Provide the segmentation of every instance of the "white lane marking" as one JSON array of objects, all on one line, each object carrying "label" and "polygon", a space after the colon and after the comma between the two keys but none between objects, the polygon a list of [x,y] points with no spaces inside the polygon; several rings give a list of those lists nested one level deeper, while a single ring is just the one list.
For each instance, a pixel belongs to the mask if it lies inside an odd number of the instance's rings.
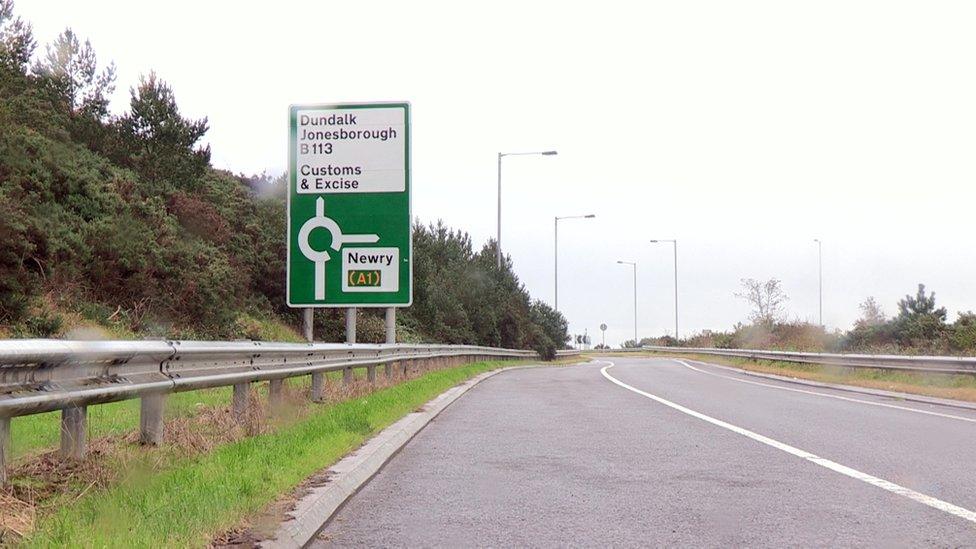
[{"label": "white lane marking", "polygon": [[[967,417],[948,414],[895,405],[852,398],[813,391],[780,386],[772,384],[740,379],[731,376],[727,376],[718,374],[697,368],[688,363],[682,359],[669,359],[697,372],[742,383],[772,388],[787,391],[812,395],[875,406],[895,409],[922,414],[958,420],[972,423],[976,423],[976,419]],[[710,365],[716,367],[725,368],[725,367],[717,365]]]},{"label": "white lane marking", "polygon": [[883,479],[864,473],[811,453],[704,414],[631,386],[611,376],[606,370],[614,366],[614,362],[606,361],[610,364],[602,368],[601,373],[608,380],[620,386],[673,409],[736,433],[844,475],[899,495],[976,524],[976,512],[955,505],[921,493]]}]

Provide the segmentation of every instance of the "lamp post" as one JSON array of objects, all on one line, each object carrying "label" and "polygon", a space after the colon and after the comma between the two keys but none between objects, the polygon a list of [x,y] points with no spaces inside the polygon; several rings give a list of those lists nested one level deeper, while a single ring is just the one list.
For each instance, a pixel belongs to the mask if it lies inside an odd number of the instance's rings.
[{"label": "lamp post", "polygon": [[651,243],[673,243],[674,261],[674,295],[675,339],[679,339],[678,316],[678,283],[677,250],[677,239],[660,239],[656,240],[650,240]]},{"label": "lamp post", "polygon": [[585,214],[587,215],[564,216],[558,216],[554,217],[554,308],[557,312],[559,311],[558,302],[558,223],[560,220],[571,219],[590,219],[595,217],[595,214]]},{"label": "lamp post", "polygon": [[514,156],[535,155],[552,156],[557,154],[557,151],[539,151],[535,152],[516,152],[505,153],[499,152],[497,160],[498,161],[497,174],[498,179],[497,204],[497,226],[496,253],[497,267],[501,269],[502,256],[501,249],[501,197],[502,165],[502,158],[506,156]]},{"label": "lamp post", "polygon": [[814,239],[814,242],[818,244],[818,273],[819,307],[819,322],[822,328],[824,326],[823,319],[823,287],[822,280],[823,282],[822,271],[822,241],[819,239]]},{"label": "lamp post", "polygon": [[637,322],[637,293],[636,262],[631,262],[618,260],[617,263],[632,266],[633,270],[634,286],[634,336],[635,347],[639,346]]}]

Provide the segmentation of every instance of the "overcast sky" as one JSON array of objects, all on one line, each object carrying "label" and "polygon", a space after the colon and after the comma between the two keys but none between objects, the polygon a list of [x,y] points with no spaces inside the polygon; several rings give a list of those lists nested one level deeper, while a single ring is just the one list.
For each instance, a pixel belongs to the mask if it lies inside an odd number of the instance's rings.
[{"label": "overcast sky", "polygon": [[47,43],[68,25],[91,41],[100,58],[119,65],[115,110],[123,110],[139,74],[154,70],[173,87],[185,115],[209,118],[214,165],[240,173],[286,170],[288,104],[384,100],[409,100],[413,105],[414,214],[424,221],[440,220],[471,233],[478,247],[495,234],[496,152],[557,149],[559,156],[506,158],[504,169],[502,244],[533,297],[553,299],[553,216],[594,213],[597,218],[560,223],[560,306],[575,333],[588,329],[598,343],[600,322],[606,322],[608,344],[633,337],[632,272],[616,260],[637,261],[640,336],[674,333],[671,248],[647,242],[653,238],[678,238],[681,332],[728,328],[748,315],[747,305],[733,297],[741,278],[780,278],[790,298],[789,313],[800,320],[817,320],[817,248],[813,238],[823,239],[824,315],[827,327],[847,329],[859,315],[858,304],[870,294],[894,314],[897,299],[924,281],[951,313],[976,308],[976,247],[973,243],[976,170],[976,3],[923,1],[599,2],[237,2],[102,0],[18,0],[17,12],[32,22],[39,42]]}]

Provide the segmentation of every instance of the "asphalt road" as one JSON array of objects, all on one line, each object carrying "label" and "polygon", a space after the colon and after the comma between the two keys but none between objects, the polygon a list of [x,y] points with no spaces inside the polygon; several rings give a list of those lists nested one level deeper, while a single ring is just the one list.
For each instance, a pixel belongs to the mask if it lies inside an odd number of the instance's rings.
[{"label": "asphalt road", "polygon": [[660,359],[610,358],[609,362],[507,372],[484,381],[451,406],[413,440],[325,526],[315,546],[674,546],[976,546],[976,412],[767,381],[711,366]]}]

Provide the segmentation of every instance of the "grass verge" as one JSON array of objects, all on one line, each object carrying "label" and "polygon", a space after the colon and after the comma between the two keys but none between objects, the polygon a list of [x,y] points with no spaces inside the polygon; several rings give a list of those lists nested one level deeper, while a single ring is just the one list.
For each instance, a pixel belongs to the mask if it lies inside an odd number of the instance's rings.
[{"label": "grass verge", "polygon": [[[94,482],[68,499],[51,494],[41,502],[33,532],[19,542],[25,546],[124,546],[128,547],[205,546],[219,533],[238,527],[283,493],[289,491],[314,472],[330,465],[380,430],[447,389],[475,375],[513,363],[486,362],[437,371],[348,400],[324,405],[310,405],[300,420],[280,424],[270,431],[217,446],[202,453],[185,452],[181,446],[168,444],[158,449],[145,449],[133,443],[134,436],[103,450],[95,440],[89,466],[97,460],[113,478],[101,488]],[[137,421],[138,406],[121,402],[115,409],[121,417],[115,422],[108,422],[103,433],[121,432],[129,419]],[[208,397],[217,401],[226,398],[226,391],[214,391]],[[41,432],[49,419],[38,419],[36,429]],[[200,393],[188,394],[200,399]]]},{"label": "grass verge", "polygon": [[976,376],[944,374],[863,368],[849,368],[827,365],[806,364],[777,361],[754,361],[742,358],[676,353],[647,353],[647,356],[678,356],[704,362],[725,365],[747,370],[821,382],[862,387],[972,402],[976,402]]}]

